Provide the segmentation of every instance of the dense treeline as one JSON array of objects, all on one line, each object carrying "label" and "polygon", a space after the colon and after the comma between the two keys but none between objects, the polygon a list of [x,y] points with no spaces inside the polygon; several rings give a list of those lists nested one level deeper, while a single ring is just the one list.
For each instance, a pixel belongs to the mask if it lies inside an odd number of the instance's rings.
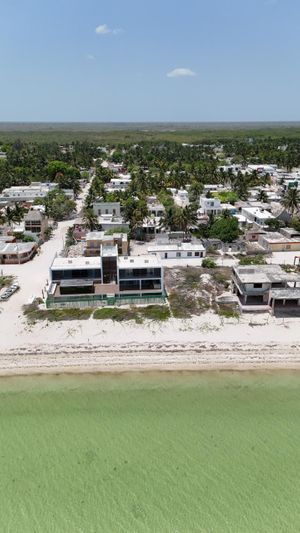
[{"label": "dense treeline", "polygon": [[[2,145],[2,150],[6,152],[6,159],[0,159],[0,191],[7,187],[21,185],[27,185],[34,181],[56,181],[58,178],[58,186],[61,188],[74,188],[75,193],[77,188],[76,181],[79,177],[79,168],[89,168],[92,164],[93,158],[99,156],[99,151],[96,146],[86,142],[63,146],[56,143],[47,143],[41,144],[25,143],[17,140],[11,144]],[[53,172],[56,163],[57,172]],[[65,177],[65,181],[63,184],[63,177]]]}]

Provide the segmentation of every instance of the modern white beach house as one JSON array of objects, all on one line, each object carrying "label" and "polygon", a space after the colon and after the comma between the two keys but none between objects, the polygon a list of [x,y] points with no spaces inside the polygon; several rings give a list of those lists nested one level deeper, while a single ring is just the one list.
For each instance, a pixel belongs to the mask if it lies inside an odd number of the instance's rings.
[{"label": "modern white beach house", "polygon": [[149,303],[164,300],[164,292],[163,269],[160,258],[152,255],[130,256],[119,256],[117,244],[114,246],[101,246],[101,253],[96,257],[82,257],[68,258],[56,257],[50,268],[50,282],[47,299],[47,307],[93,307],[103,305],[116,305],[124,303]]}]

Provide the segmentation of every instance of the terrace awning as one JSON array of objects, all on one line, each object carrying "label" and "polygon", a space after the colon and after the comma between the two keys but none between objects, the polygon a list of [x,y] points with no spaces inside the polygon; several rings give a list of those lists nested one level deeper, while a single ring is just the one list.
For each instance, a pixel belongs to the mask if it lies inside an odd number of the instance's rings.
[{"label": "terrace awning", "polygon": [[300,288],[284,288],[286,289],[281,289],[271,290],[270,293],[270,299],[279,300],[293,300],[300,299]]}]

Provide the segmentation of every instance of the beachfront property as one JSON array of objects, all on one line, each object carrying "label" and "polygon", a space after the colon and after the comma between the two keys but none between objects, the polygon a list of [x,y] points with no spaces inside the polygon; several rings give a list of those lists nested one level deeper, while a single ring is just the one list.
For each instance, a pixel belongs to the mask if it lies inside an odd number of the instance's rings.
[{"label": "beachfront property", "polygon": [[118,252],[118,245],[113,246],[102,246],[100,254],[96,257],[55,258],[50,268],[50,282],[47,300],[47,307],[58,307],[62,306],[73,307],[112,305],[131,302],[140,303],[161,300],[164,296],[163,268],[160,259],[154,255],[131,256],[120,256]]},{"label": "beachfront property", "polygon": [[251,305],[253,310],[258,310],[260,305],[264,309],[274,309],[280,306],[290,306],[288,307],[300,306],[300,272],[287,272],[279,265],[272,264],[270,265],[262,265],[240,266],[233,267],[232,275],[233,291],[238,296],[240,304],[242,310],[247,311],[251,310]]},{"label": "beachfront property", "polygon": [[102,246],[118,246],[118,255],[128,255],[129,248],[128,241],[128,237],[126,233],[114,233],[110,235],[106,235],[104,231],[93,231],[86,234],[85,244],[84,255],[89,257],[96,256],[100,255]]},{"label": "beachfront property", "polygon": [[176,260],[199,259],[204,258],[206,254],[206,250],[201,242],[197,243],[187,243],[184,242],[180,243],[173,243],[175,244],[165,243],[155,244],[148,247],[148,253],[159,256],[162,259],[178,259]]},{"label": "beachfront property", "polygon": [[37,246],[35,242],[19,243],[6,242],[0,241],[0,264],[22,264],[31,260],[34,256],[37,250]]}]

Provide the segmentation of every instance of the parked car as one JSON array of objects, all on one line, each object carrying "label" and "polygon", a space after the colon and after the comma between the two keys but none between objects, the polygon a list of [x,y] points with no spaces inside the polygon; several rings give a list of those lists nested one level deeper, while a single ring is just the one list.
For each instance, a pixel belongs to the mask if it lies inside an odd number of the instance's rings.
[{"label": "parked car", "polygon": [[20,287],[18,284],[19,283],[14,283],[7,288],[5,290],[0,296],[0,301],[5,301],[9,299]]}]

